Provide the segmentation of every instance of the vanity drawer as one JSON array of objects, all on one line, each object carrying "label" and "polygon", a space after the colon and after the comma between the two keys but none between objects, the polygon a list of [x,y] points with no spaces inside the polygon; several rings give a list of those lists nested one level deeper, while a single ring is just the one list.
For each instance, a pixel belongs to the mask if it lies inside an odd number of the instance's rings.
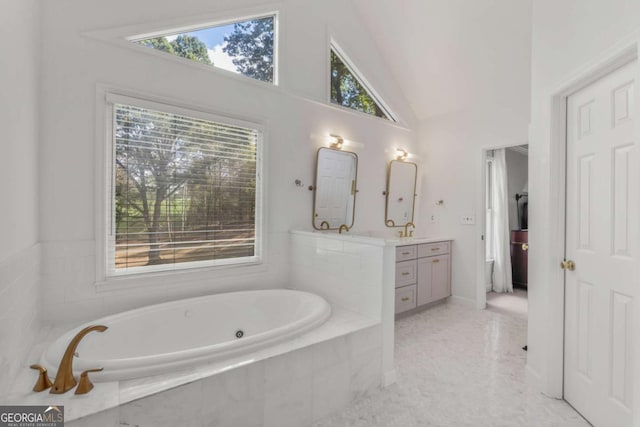
[{"label": "vanity drawer", "polygon": [[400,262],[396,263],[395,284],[396,288],[408,285],[415,284],[417,279],[417,260],[413,260]]},{"label": "vanity drawer", "polygon": [[415,259],[417,258],[417,245],[411,245],[409,246],[401,246],[396,248],[396,262]]},{"label": "vanity drawer", "polygon": [[450,253],[450,241],[444,241],[442,242],[431,243],[418,245],[418,257],[420,258],[439,255]]},{"label": "vanity drawer", "polygon": [[404,312],[412,309],[416,307],[416,285],[408,286],[396,289],[395,294],[395,312],[396,314]]}]

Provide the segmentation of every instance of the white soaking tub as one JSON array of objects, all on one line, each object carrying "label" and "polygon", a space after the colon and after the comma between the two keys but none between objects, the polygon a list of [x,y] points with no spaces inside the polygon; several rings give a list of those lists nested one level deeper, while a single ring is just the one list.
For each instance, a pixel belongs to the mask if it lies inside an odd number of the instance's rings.
[{"label": "white soaking tub", "polygon": [[109,328],[104,332],[91,332],[83,338],[77,348],[77,355],[73,362],[74,375],[79,375],[81,371],[96,368],[104,368],[103,372],[90,374],[92,381],[118,381],[166,373],[252,351],[297,336],[324,323],[331,316],[331,307],[321,296],[301,291],[278,289],[270,290],[232,292],[182,300],[145,307],[101,318],[87,323],[67,332],[50,345],[41,358],[41,363],[55,375],[59,363],[71,339],[82,329],[91,325],[103,325]]}]

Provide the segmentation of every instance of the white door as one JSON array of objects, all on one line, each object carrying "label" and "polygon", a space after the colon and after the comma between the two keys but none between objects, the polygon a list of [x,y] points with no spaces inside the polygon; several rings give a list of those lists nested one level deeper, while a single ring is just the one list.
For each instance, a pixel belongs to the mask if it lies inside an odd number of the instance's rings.
[{"label": "white door", "polygon": [[640,284],[638,275],[640,240],[638,225],[640,219],[639,198],[639,156],[634,131],[634,87],[637,67],[635,62],[615,71],[568,98],[567,113],[567,188],[566,257],[575,262],[575,271],[566,270],[564,392],[566,400],[595,426],[632,426],[633,382],[632,337],[637,326],[633,325],[632,313]]}]

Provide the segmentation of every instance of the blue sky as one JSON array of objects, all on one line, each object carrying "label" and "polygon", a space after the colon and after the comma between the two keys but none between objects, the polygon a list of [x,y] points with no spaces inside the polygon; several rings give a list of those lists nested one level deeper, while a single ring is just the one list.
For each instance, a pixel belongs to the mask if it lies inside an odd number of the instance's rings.
[{"label": "blue sky", "polygon": [[233,32],[233,24],[227,25],[211,28],[190,32],[187,34],[197,37],[206,44],[209,49],[211,49],[217,45],[222,45],[224,41],[224,36]]},{"label": "blue sky", "polygon": [[167,36],[167,40],[174,40],[178,35],[187,34],[196,37],[207,45],[208,55],[215,66],[232,72],[239,73],[232,61],[233,58],[224,52],[223,51],[225,35],[232,33],[234,28],[233,24],[219,26],[193,31],[186,33],[175,34],[171,36]]}]

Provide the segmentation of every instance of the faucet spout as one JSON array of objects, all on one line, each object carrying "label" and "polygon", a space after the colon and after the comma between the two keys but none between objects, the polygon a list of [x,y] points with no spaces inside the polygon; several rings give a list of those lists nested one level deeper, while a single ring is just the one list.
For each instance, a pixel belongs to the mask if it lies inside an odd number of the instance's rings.
[{"label": "faucet spout", "polygon": [[341,226],[340,224],[339,230],[339,234],[343,234],[342,233],[343,230],[347,232],[349,232],[350,228],[347,225],[343,224]]},{"label": "faucet spout", "polygon": [[[409,222],[405,224],[404,231],[404,237],[409,237],[408,228],[410,225],[414,230],[415,228],[415,224],[411,223],[413,222]],[[410,233],[413,234],[413,231]]]},{"label": "faucet spout", "polygon": [[84,336],[93,331],[103,332],[109,328],[102,325],[93,325],[85,328],[78,332],[74,338],[70,342],[62,358],[56,374],[56,378],[52,387],[49,393],[56,394],[62,394],[73,388],[76,384],[76,380],[73,376],[73,358],[75,355],[77,347]]}]

